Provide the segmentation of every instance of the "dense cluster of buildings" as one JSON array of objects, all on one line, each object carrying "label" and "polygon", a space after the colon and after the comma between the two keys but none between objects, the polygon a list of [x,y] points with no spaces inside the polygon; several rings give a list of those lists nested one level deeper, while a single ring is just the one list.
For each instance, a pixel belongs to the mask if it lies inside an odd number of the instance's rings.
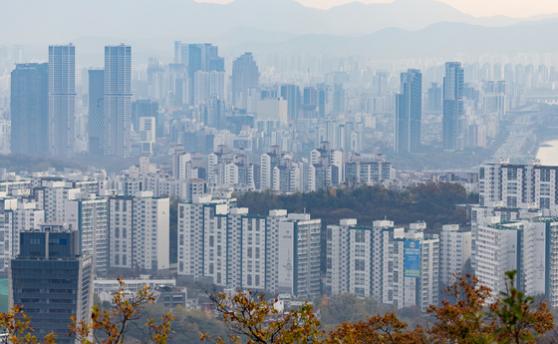
[{"label": "dense cluster of buildings", "polygon": [[[176,162],[165,169],[144,159],[123,173],[108,175],[102,171],[20,174],[3,171],[0,186],[0,271],[11,278],[11,303],[23,303],[42,328],[59,331],[60,320],[70,313],[87,312],[94,288],[107,300],[114,285],[108,281],[118,275],[148,281],[144,275],[154,276],[154,285],[161,303],[169,305],[196,305],[178,285],[198,280],[228,290],[256,290],[303,300],[313,300],[323,295],[352,294],[401,308],[415,307],[423,310],[445,298],[442,289],[464,273],[474,273],[482,284],[491,288],[495,296],[505,288],[505,271],[517,270],[516,286],[531,295],[545,295],[552,307],[558,307],[558,278],[555,273],[558,253],[557,169],[551,166],[498,163],[481,165],[478,175],[479,204],[469,205],[470,227],[448,224],[440,228],[429,228],[422,222],[400,225],[386,219],[362,224],[355,219],[343,219],[337,224],[326,224],[307,213],[290,213],[281,209],[270,210],[267,214],[255,214],[246,208],[239,207],[231,189],[210,187],[211,181],[219,179],[219,173],[212,177],[185,152],[174,155]],[[345,163],[335,151],[321,148],[313,151],[308,161],[329,166],[324,175],[332,187],[352,178],[372,179],[382,174],[382,168],[359,160]],[[260,184],[268,177],[268,190],[285,191],[275,186],[283,184],[282,165],[287,158],[282,155],[270,174],[260,173]],[[271,154],[261,158],[273,165],[275,157]],[[62,285],[70,294],[57,293]]]},{"label": "dense cluster of buildings", "polygon": [[[133,65],[132,47],[124,44],[104,47],[104,64],[96,68],[82,68],[76,60],[76,48],[73,44],[49,46],[47,63],[17,63],[9,76],[9,92],[0,93],[0,138],[0,152],[35,157],[49,157],[66,160],[76,156],[108,159],[146,156],[167,157],[176,146],[188,153],[207,156],[224,148],[239,156],[238,163],[260,164],[262,155],[272,152],[287,154],[297,163],[309,157],[313,150],[327,142],[330,149],[342,151],[346,157],[350,155],[385,153],[403,155],[432,151],[458,151],[470,148],[486,148],[498,135],[506,114],[530,102],[545,102],[546,98],[529,98],[526,90],[552,87],[557,75],[546,66],[534,66],[449,62],[445,64],[403,71],[400,67],[359,71],[334,71],[316,78],[281,79],[257,63],[256,56],[249,52],[226,59],[214,44],[175,42],[173,62],[165,64],[150,58],[149,63]],[[295,175],[297,167],[286,163]]]},{"label": "dense cluster of buildings", "polygon": [[[423,69],[353,70],[334,71],[320,78],[299,77],[286,81],[259,67],[253,54],[247,52],[230,60],[231,70],[215,44],[175,42],[173,63],[164,64],[155,59],[137,70],[132,66],[132,48],[124,44],[104,47],[104,68],[88,68],[76,74],[76,48],[71,44],[48,47],[48,63],[18,63],[11,72],[9,98],[0,95],[0,152],[33,158],[88,159],[98,162],[139,159],[139,164],[108,174],[105,170],[28,172],[11,173],[0,169],[0,274],[10,277],[10,303],[23,303],[40,335],[49,331],[65,333],[70,314],[86,320],[94,292],[106,302],[118,287],[112,279],[119,275],[127,276],[130,291],[145,283],[155,288],[158,302],[166,306],[194,305],[180,284],[198,280],[228,290],[252,290],[284,295],[296,300],[313,300],[324,295],[351,294],[401,308],[415,307],[423,311],[445,297],[441,291],[463,273],[473,273],[496,294],[504,289],[504,272],[517,270],[516,286],[531,295],[544,295],[555,308],[558,302],[558,167],[503,163],[485,164],[476,172],[437,172],[395,171],[385,152],[397,159],[419,153],[485,147],[499,135],[501,122],[510,110],[526,104],[525,88],[554,87],[558,74],[545,67],[451,62]],[[479,192],[479,203],[467,206],[471,226],[450,225],[429,229],[426,223],[396,224],[388,219],[365,223],[343,218],[338,224],[327,224],[307,213],[292,213],[276,208],[258,215],[238,205],[233,193],[262,192],[285,195],[364,186],[403,187],[425,181],[460,183],[470,192]]]}]

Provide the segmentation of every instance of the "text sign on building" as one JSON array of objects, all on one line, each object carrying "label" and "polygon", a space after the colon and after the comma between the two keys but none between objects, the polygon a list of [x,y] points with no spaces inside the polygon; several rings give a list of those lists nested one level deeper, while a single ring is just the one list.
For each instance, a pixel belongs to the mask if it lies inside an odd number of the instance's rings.
[{"label": "text sign on building", "polygon": [[404,277],[412,277],[416,278],[420,277],[420,241],[416,240],[405,240],[404,245]]}]

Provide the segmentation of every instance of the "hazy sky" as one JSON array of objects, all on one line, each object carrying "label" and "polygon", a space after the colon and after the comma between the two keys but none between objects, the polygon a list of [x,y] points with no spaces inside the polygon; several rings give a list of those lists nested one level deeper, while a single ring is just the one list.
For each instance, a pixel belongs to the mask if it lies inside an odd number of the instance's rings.
[{"label": "hazy sky", "polygon": [[[514,17],[523,17],[558,13],[558,0],[438,0],[447,3],[467,13],[477,16],[485,16],[502,15]],[[310,6],[324,8],[349,2],[352,0],[297,0],[305,5]],[[374,3],[387,2],[391,0],[362,0],[362,2]],[[229,2],[232,0],[204,0],[207,2]]]}]

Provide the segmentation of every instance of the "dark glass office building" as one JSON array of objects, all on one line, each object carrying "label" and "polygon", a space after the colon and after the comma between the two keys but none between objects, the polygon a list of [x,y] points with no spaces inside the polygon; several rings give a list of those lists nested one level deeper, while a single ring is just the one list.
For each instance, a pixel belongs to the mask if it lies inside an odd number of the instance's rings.
[{"label": "dark glass office building", "polygon": [[69,333],[70,317],[75,314],[78,321],[89,319],[91,310],[93,287],[93,264],[90,256],[78,256],[78,237],[75,231],[64,231],[61,226],[43,226],[40,231],[23,232],[20,236],[20,256],[11,260],[9,298],[10,306],[17,304],[23,306],[24,311],[30,316],[32,326],[37,336],[42,339],[47,333],[52,332],[56,335],[57,343],[74,343],[75,339]]}]

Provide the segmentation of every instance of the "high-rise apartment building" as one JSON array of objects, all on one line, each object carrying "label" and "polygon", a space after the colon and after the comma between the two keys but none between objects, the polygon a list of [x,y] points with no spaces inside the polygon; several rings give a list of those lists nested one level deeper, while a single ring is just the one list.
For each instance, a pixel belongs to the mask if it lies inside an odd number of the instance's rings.
[{"label": "high-rise apartment building", "polygon": [[472,242],[471,231],[460,230],[459,225],[444,225],[440,237],[440,281],[442,285],[448,286],[456,282],[456,277],[462,276],[466,272],[465,269],[471,258]]},{"label": "high-rise apartment building", "polygon": [[311,219],[310,214],[289,214],[287,217],[279,222],[278,231],[278,243],[277,252],[268,252],[268,254],[277,254],[277,274],[270,277],[276,279],[277,291],[281,293],[288,293],[297,297],[312,299],[319,296],[321,292],[321,219]]},{"label": "high-rise apartment building", "polygon": [[94,195],[78,199],[66,201],[65,219],[64,223],[67,228],[78,232],[79,244],[79,249],[82,254],[92,256],[94,260],[96,275],[107,275],[109,266],[108,218],[108,203],[106,198],[100,198]]},{"label": "high-rise apartment building", "polygon": [[448,62],[445,66],[445,75],[443,81],[443,146],[445,150],[453,151],[461,148],[462,140],[462,124],[464,113],[463,93],[464,89],[464,71],[460,62]]},{"label": "high-rise apartment building", "polygon": [[425,223],[410,224],[409,228],[395,227],[393,222],[388,220],[374,221],[371,226],[358,225],[355,219],[344,219],[337,225],[331,225],[327,227],[325,292],[334,295],[349,293],[362,297],[372,297],[386,304],[392,304],[398,308],[411,307],[416,306],[424,310],[431,304],[437,304],[439,295],[439,237],[424,234]]},{"label": "high-rise apartment building", "polygon": [[75,146],[75,98],[76,94],[75,85],[75,47],[72,44],[68,45],[49,46],[48,80],[49,104],[49,150],[51,155],[60,158],[67,158],[73,154]]},{"label": "high-rise apartment building", "polygon": [[531,208],[541,209],[548,213],[554,214],[558,209],[558,167],[532,164],[489,163],[481,166],[479,170],[479,204],[484,207],[515,208],[520,208],[524,209]]},{"label": "high-rise apartment building", "polygon": [[15,69],[11,72],[11,91],[10,106],[11,128],[11,153],[32,156],[43,156],[48,153],[49,113],[48,101],[49,97],[48,88],[48,64],[44,63],[41,64],[34,63],[30,64],[17,64]]},{"label": "high-rise apartment building", "polygon": [[131,131],[131,99],[132,95],[131,84],[131,74],[132,54],[131,47],[123,44],[116,46],[105,46],[105,53],[104,84],[104,153],[107,155],[123,157],[129,156],[131,147],[130,137]]},{"label": "high-rise apartment building", "polygon": [[170,266],[170,257],[169,250],[170,246],[169,197],[154,197],[152,192],[145,191],[137,193],[133,196],[126,196],[114,197],[109,200],[109,223],[110,263],[111,268],[139,272],[154,272],[168,270]]},{"label": "high-rise apartment building", "polygon": [[395,141],[395,148],[398,153],[407,153],[414,152],[420,149],[421,143],[422,104],[422,75],[419,70],[411,69],[401,74],[401,88],[400,92],[396,97]]},{"label": "high-rise apartment building", "polygon": [[500,292],[506,291],[506,280],[505,273],[509,271],[518,271],[518,277],[516,280],[516,286],[520,287],[521,266],[522,244],[521,240],[523,228],[525,224],[521,222],[514,222],[512,223],[494,223],[479,226],[475,234],[474,269],[475,276],[479,279],[479,283],[491,289],[492,297],[497,297]]}]

